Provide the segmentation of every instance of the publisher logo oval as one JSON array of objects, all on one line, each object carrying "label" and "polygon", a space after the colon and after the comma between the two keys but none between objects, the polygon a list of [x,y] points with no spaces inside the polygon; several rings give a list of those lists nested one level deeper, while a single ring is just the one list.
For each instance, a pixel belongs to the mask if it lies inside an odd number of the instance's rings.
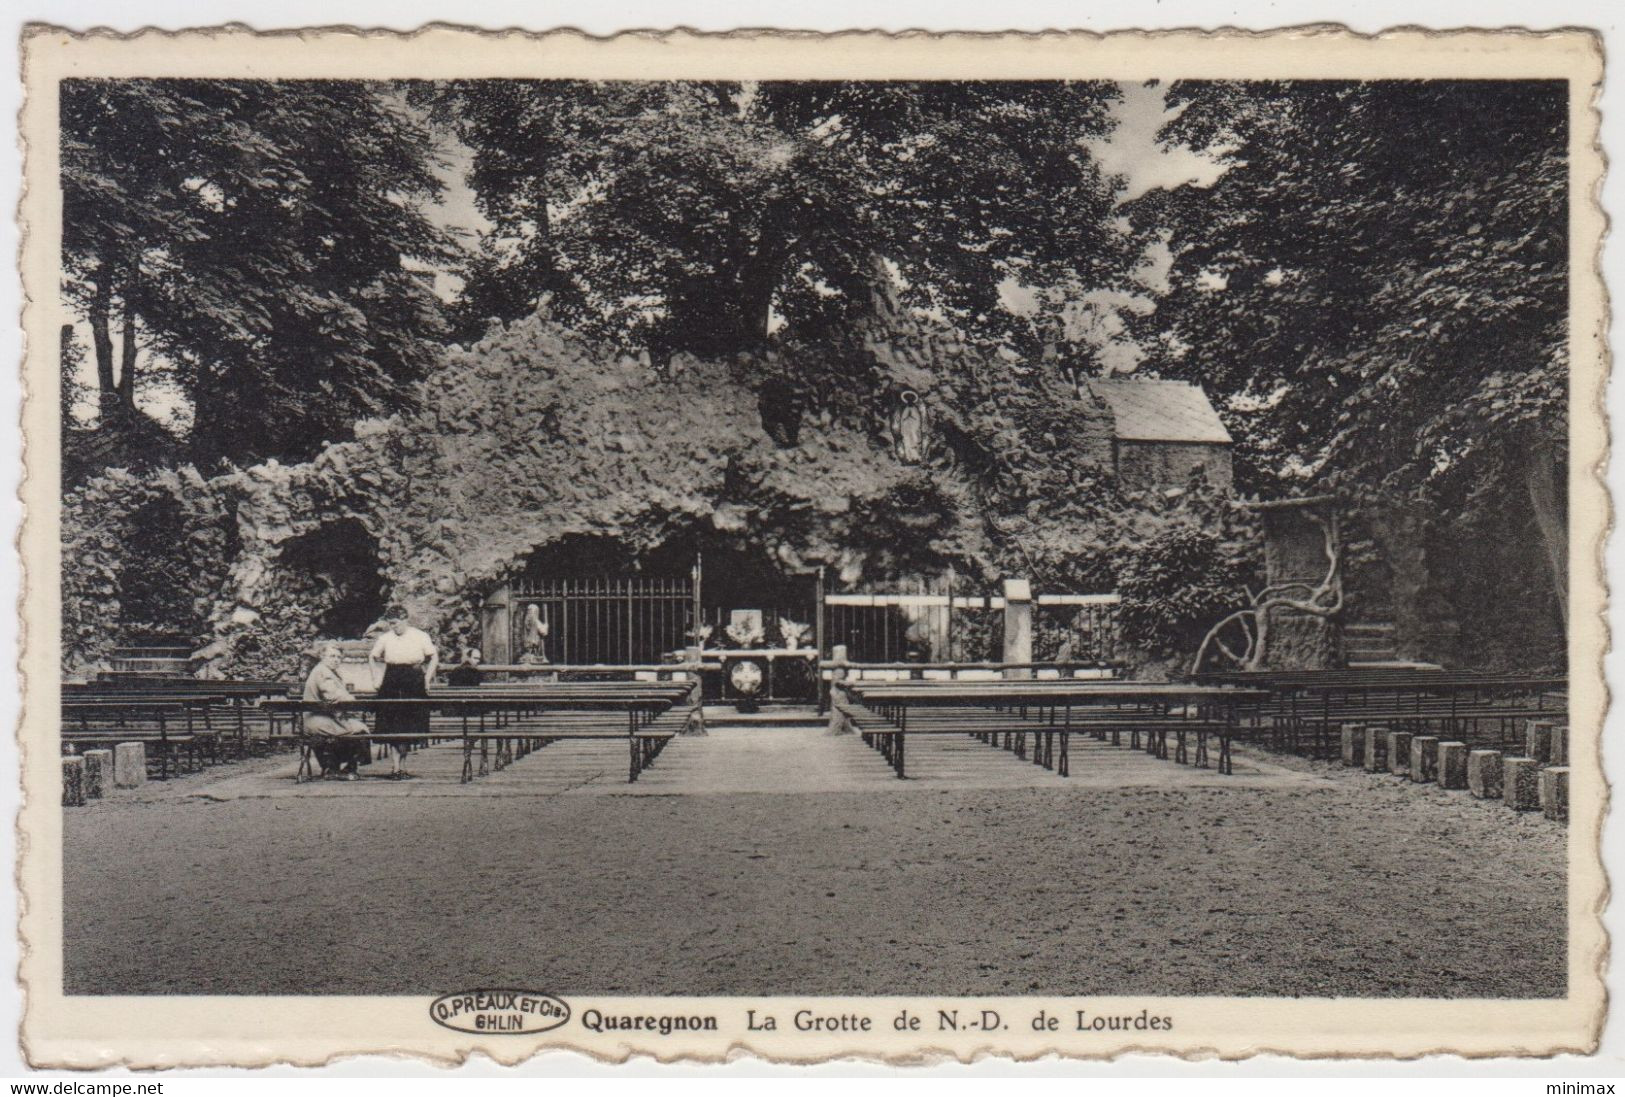
[{"label": "publisher logo oval", "polygon": [[563,1000],[545,993],[511,989],[483,989],[444,995],[430,1003],[431,1018],[443,1027],[470,1034],[535,1034],[558,1028],[570,1020],[570,1007]]}]

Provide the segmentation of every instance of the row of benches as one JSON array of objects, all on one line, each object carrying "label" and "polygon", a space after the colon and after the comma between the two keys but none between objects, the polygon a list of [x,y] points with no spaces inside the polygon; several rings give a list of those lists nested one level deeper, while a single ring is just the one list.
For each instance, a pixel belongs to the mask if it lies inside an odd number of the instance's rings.
[{"label": "row of benches", "polygon": [[[1155,757],[1206,768],[1216,762],[1219,773],[1233,773],[1231,746],[1238,705],[1262,702],[1263,695],[1251,690],[1128,681],[1006,680],[970,684],[961,682],[842,682],[831,700],[841,718],[888,761],[899,778],[906,777],[907,742],[910,735],[967,735],[1027,759],[1030,734],[1032,763],[1069,776],[1071,735],[1084,734],[1121,746],[1126,732],[1132,749],[1144,749]],[[1219,744],[1215,760],[1209,744]]]},{"label": "row of benches", "polygon": [[1338,729],[1349,722],[1376,723],[1421,734],[1435,734],[1477,746],[1499,748],[1518,742],[1523,722],[1529,719],[1567,720],[1566,678],[1555,676],[1511,675],[1451,672],[1410,668],[1357,668],[1345,670],[1270,672],[1234,672],[1205,678],[1265,690],[1268,696],[1262,704],[1241,710],[1243,734],[1278,750],[1329,758],[1337,752]]},{"label": "row of benches", "polygon": [[366,717],[388,709],[429,709],[428,735],[368,732],[360,737],[371,743],[458,742],[463,750],[462,783],[487,775],[556,741],[623,740],[628,744],[628,781],[633,783],[673,738],[688,731],[699,710],[689,686],[652,689],[641,683],[597,683],[598,689],[556,690],[546,687],[523,690],[445,690],[427,699],[358,700],[328,706],[299,701],[267,702],[271,707],[292,712],[301,756],[296,778],[301,781],[315,776],[313,743],[301,730],[304,713],[337,710]]},{"label": "row of benches", "polygon": [[384,709],[427,708],[429,735],[395,735],[373,731],[360,736],[370,743],[458,740],[463,743],[465,782],[549,743],[567,739],[626,739],[629,749],[629,780],[633,781],[673,737],[686,729],[698,710],[694,682],[606,682],[504,683],[473,688],[445,688],[426,699],[363,699],[327,705],[292,699],[282,683],[168,683],[164,687],[64,688],[61,735],[64,752],[69,755],[125,743],[140,743],[160,779],[267,750],[296,747],[301,755],[296,777],[306,779],[313,770],[312,742],[302,726],[306,713],[339,709],[366,720]]}]

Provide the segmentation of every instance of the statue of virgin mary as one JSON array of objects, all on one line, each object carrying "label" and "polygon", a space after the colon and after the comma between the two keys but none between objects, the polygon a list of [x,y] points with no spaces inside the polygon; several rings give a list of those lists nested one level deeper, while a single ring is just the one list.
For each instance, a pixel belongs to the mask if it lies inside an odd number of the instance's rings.
[{"label": "statue of virgin mary", "polygon": [[919,395],[911,390],[904,390],[899,399],[899,406],[894,416],[894,446],[897,457],[906,464],[920,464],[925,458],[926,411]]}]

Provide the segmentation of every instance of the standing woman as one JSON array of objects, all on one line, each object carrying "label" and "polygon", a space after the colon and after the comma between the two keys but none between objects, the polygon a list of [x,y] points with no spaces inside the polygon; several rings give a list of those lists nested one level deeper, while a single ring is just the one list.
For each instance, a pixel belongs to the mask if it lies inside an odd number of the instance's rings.
[{"label": "standing woman", "polygon": [[[438,656],[434,643],[426,633],[410,625],[404,607],[393,605],[386,610],[385,619],[389,627],[379,638],[369,655],[369,666],[374,667],[378,699],[426,698],[438,666]],[[430,712],[427,707],[396,708],[385,706],[377,713],[377,731],[383,733],[428,737]],[[391,742],[392,776],[405,777],[402,762],[409,747],[406,739]],[[384,665],[381,680],[377,678],[377,664]]]}]

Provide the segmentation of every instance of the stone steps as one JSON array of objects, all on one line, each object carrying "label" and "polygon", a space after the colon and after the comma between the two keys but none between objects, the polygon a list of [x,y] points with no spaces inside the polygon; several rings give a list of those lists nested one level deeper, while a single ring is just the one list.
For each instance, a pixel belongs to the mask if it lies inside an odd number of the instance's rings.
[{"label": "stone steps", "polygon": [[704,705],[702,712],[707,729],[731,729],[770,732],[827,726],[827,717],[819,715],[813,706],[764,707],[753,713],[740,713],[733,705]]}]

